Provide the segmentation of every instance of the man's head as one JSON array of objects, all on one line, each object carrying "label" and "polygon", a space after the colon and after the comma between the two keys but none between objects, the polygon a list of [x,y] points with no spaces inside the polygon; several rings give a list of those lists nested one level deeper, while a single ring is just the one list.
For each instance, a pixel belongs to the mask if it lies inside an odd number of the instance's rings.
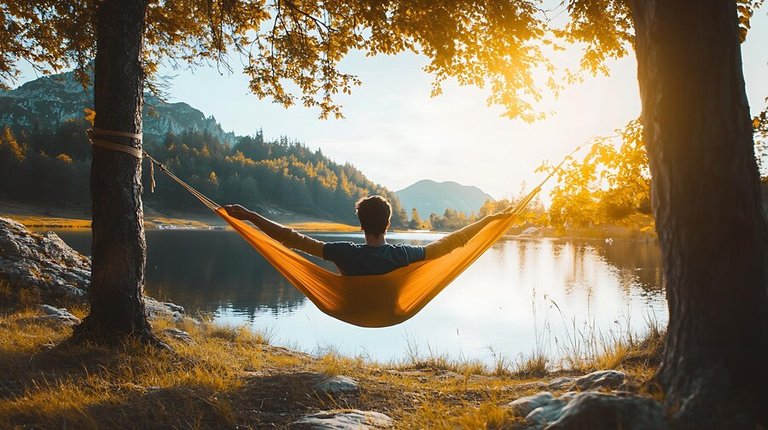
[{"label": "man's head", "polygon": [[362,198],[356,202],[355,206],[356,212],[360,221],[361,227],[367,235],[378,236],[384,234],[389,226],[392,209],[390,204],[386,198],[377,195]]}]

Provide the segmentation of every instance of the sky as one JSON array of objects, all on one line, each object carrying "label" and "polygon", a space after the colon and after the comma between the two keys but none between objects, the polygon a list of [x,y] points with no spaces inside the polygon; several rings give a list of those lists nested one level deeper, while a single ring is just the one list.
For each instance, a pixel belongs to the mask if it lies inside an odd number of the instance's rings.
[{"label": "sky", "polygon": [[[248,136],[262,129],[267,140],[285,136],[302,142],[312,149],[319,149],[336,162],[353,164],[372,180],[392,190],[399,190],[421,179],[456,182],[477,186],[497,199],[512,197],[535,185],[543,175],[534,171],[545,160],[555,163],[577,146],[595,135],[608,134],[640,115],[641,111],[634,55],[631,51],[627,57],[610,63],[610,77],[589,77],[582,83],[568,86],[557,99],[548,96],[535,107],[548,114],[548,118],[531,124],[501,117],[502,108],[486,106],[488,92],[474,87],[461,87],[450,81],[445,83],[442,96],[430,97],[431,76],[421,70],[428,60],[415,54],[369,57],[354,53],[342,62],[341,68],[360,77],[364,85],[353,89],[353,94],[336,99],[343,105],[344,119],[318,120],[319,111],[298,106],[287,109],[249,94],[247,79],[237,67],[241,61],[232,58],[233,73],[221,73],[214,67],[183,70],[162,69],[160,74],[171,77],[167,90],[169,102],[183,101],[215,118],[225,130]],[[762,109],[768,96],[768,17],[765,9],[757,12],[746,42],[742,46],[748,97],[754,114]],[[556,64],[574,67],[582,52],[577,45],[556,57]],[[26,73],[18,83],[35,78],[34,74]]]}]

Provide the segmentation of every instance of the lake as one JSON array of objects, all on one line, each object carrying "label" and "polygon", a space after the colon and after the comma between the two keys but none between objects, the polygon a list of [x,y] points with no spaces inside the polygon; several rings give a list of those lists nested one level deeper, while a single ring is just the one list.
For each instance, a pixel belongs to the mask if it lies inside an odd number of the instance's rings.
[{"label": "lake", "polygon": [[[646,242],[508,238],[500,240],[416,316],[395,327],[374,329],[351,326],[323,314],[234,232],[197,230],[147,230],[148,256],[146,289],[149,296],[183,305],[191,315],[201,312],[210,313],[216,322],[235,326],[247,325],[271,335],[273,343],[319,354],[330,350],[383,362],[401,361],[414,354],[421,356],[442,355],[459,360],[478,360],[490,365],[500,358],[513,362],[538,350],[555,359],[563,355],[563,348],[572,348],[587,338],[625,336],[627,331],[642,334],[647,329],[647,320],[653,319],[663,326],[668,318],[662,282],[660,253],[657,244]],[[62,238],[77,250],[90,255],[90,232],[58,231]],[[388,241],[423,244],[441,237],[432,233],[396,233],[388,235]],[[362,234],[311,234],[324,241],[343,240],[363,242]],[[332,269],[328,263],[314,260]]]}]

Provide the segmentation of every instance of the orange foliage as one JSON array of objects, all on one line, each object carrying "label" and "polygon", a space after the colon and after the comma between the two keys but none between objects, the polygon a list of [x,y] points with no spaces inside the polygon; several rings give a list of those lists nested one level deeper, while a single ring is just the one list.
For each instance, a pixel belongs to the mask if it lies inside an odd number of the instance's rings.
[{"label": "orange foliage", "polygon": [[[573,160],[566,164],[556,173],[557,185],[551,193],[552,201],[549,212],[549,222],[554,228],[563,229],[572,227],[583,228],[614,224],[647,229],[653,222],[650,212],[650,175],[645,147],[642,138],[642,127],[638,119],[627,124],[623,130],[617,130],[617,136],[596,138],[587,155],[581,160]],[[614,143],[618,136],[620,144]],[[544,171],[552,167],[543,166]]]}]

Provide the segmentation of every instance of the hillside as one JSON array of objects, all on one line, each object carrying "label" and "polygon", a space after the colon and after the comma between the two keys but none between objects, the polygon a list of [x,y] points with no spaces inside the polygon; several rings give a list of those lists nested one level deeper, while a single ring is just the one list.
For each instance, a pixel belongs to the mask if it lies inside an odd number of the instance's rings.
[{"label": "hillside", "polygon": [[[408,221],[394,193],[371,181],[351,164],[339,165],[322,154],[286,137],[273,141],[265,140],[261,131],[253,136],[237,136],[222,129],[215,119],[185,103],[165,103],[145,93],[144,128],[144,147],[179,176],[216,201],[222,203],[235,202],[273,214],[295,214],[347,223],[356,223],[353,205],[358,198],[371,194],[381,194],[389,197],[393,204],[393,226],[403,226]],[[0,120],[4,126],[0,131],[0,198],[31,204],[43,204],[52,209],[78,207],[87,208],[90,203],[88,180],[91,149],[85,132],[90,125],[85,118],[85,109],[92,106],[90,91],[83,88],[71,72],[37,79],[10,91],[0,92]],[[179,187],[158,173],[156,193],[144,192],[145,205],[154,211],[173,214],[203,211],[202,207]],[[144,186],[150,183],[145,163]]]},{"label": "hillside", "polygon": [[417,182],[401,190],[394,192],[398,197],[403,208],[408,211],[415,207],[422,217],[427,217],[432,213],[441,215],[449,208],[468,214],[477,211],[488,200],[494,200],[493,197],[474,186],[461,185],[455,182],[438,182],[426,179]]}]

